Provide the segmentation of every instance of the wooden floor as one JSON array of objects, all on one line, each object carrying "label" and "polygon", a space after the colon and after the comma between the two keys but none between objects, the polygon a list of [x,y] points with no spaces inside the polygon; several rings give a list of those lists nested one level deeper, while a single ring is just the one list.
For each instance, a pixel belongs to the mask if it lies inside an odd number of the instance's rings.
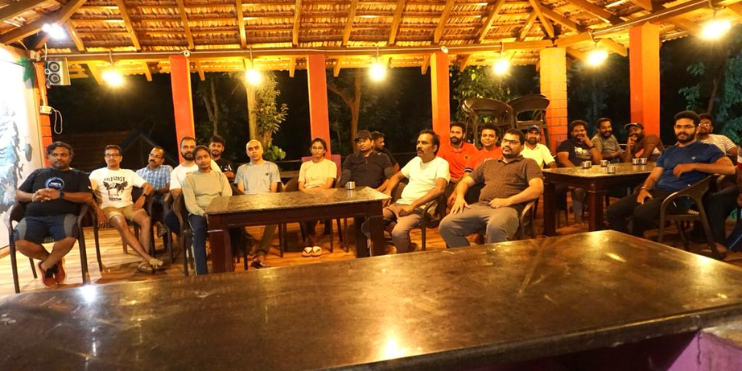
[{"label": "wooden floor", "polygon": [[[166,269],[155,274],[146,274],[135,271],[140,262],[139,257],[123,253],[120,235],[113,229],[101,229],[101,254],[104,267],[102,271],[98,269],[91,228],[85,230],[87,246],[88,265],[92,284],[103,284],[183,277],[183,259],[179,247],[175,246],[175,261],[170,263],[170,257],[164,250],[161,240],[157,240],[158,255],[166,262]],[[322,257],[306,258],[301,256],[302,247],[300,241],[299,224],[293,223],[288,225],[289,251],[285,253],[283,258],[279,257],[277,233],[270,253],[267,257],[268,269],[301,264],[312,264],[330,261],[337,261],[355,258],[353,238],[350,238],[350,250],[347,254],[342,248],[336,232],[334,239],[335,243],[334,253],[329,253],[330,235],[320,236],[319,244],[324,248]],[[47,290],[39,279],[34,279],[28,259],[18,253],[18,258],[21,292]],[[79,249],[76,245],[66,259],[67,282],[59,288],[82,286]],[[0,258],[0,295],[14,294],[10,260],[6,252],[4,257]],[[446,248],[437,229],[429,229],[427,236],[427,250],[438,250]],[[558,234],[569,234],[587,231],[587,225],[573,225],[558,228]],[[726,261],[742,267],[742,253],[730,253]],[[678,235],[671,231],[667,244],[683,248]],[[421,235],[419,229],[414,229],[411,235],[412,241],[419,244]],[[247,230],[256,237],[262,234],[262,227],[252,227]],[[701,253],[704,245],[693,245],[692,250]],[[353,236],[353,222],[349,220],[348,235]],[[542,231],[540,216],[537,220],[536,231]],[[244,270],[241,262],[235,268],[239,271]],[[657,235],[649,233],[648,238],[655,239]],[[561,219],[563,224],[565,218],[562,214]],[[319,225],[317,231],[323,230]],[[394,253],[394,247],[389,248]]]}]

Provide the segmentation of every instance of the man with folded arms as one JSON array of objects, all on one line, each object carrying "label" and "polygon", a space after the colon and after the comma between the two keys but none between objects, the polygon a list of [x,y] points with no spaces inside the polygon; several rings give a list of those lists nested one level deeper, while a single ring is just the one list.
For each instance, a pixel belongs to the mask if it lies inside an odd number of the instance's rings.
[{"label": "man with folded arms", "polygon": [[343,163],[340,185],[345,186],[348,181],[354,181],[357,186],[365,186],[375,188],[377,191],[384,192],[394,171],[390,159],[386,154],[378,152],[374,149],[371,133],[366,130],[362,130],[357,133],[355,140],[359,153],[348,155]]},{"label": "man with folded arms", "polygon": [[[449,247],[457,247],[470,246],[466,236],[478,232],[487,234],[487,244],[510,240],[518,230],[520,214],[527,202],[539,198],[544,191],[543,178],[540,166],[533,160],[524,158],[521,153],[525,140],[523,133],[515,128],[505,132],[502,142],[502,158],[485,161],[467,177],[462,178],[456,189],[456,199],[450,213],[440,223],[439,230],[442,237]],[[484,184],[478,203],[469,205],[464,197],[468,188],[478,184]]]},{"label": "man with folded arms", "polygon": [[[39,261],[38,266],[42,283],[47,287],[53,287],[64,282],[66,277],[63,265],[64,257],[73,247],[78,237],[77,215],[82,204],[92,200],[89,178],[82,172],[69,167],[74,153],[72,147],[65,143],[57,141],[49,145],[45,150],[50,164],[48,168],[37,169],[29,175],[16,192],[15,200],[27,204],[24,217],[13,231],[16,248],[24,255]],[[47,234],[53,236],[55,241],[50,254],[42,245]]]}]

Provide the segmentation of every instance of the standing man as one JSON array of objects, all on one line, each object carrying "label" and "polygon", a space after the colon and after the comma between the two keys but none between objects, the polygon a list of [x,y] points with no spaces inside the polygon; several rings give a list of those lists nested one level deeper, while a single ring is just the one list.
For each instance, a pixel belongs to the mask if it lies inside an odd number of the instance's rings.
[{"label": "standing man", "polygon": [[158,235],[161,235],[164,231],[162,224],[164,221],[164,197],[169,191],[170,179],[170,175],[173,169],[170,165],[164,165],[164,148],[156,146],[150,151],[147,166],[136,171],[136,174],[145,179],[148,183],[154,187],[154,195],[153,208],[151,218],[156,221],[156,225],[158,228]]},{"label": "standing man", "polygon": [[357,186],[365,186],[374,188],[380,192],[384,192],[394,171],[390,160],[388,156],[382,153],[375,151],[371,133],[366,130],[362,130],[357,133],[355,140],[359,153],[348,155],[343,163],[340,184],[342,187],[349,181],[354,181]]},{"label": "standing man", "polygon": [[621,153],[622,151],[616,138],[612,133],[612,122],[610,118],[600,118],[597,122],[598,131],[592,139],[592,142],[601,154],[603,160],[608,160],[612,162],[616,161],[620,162],[621,158]]},{"label": "standing man", "polygon": [[537,125],[532,125],[527,130],[525,134],[526,142],[521,153],[522,157],[533,159],[542,169],[545,167],[556,169],[557,165],[555,160],[546,146],[540,143],[541,131],[540,127]]},{"label": "standing man", "polygon": [[658,136],[651,134],[644,134],[644,129],[642,123],[630,123],[625,125],[625,128],[629,133],[625,150],[622,160],[624,162],[631,162],[632,158],[646,158],[650,161],[656,161],[660,154],[664,150],[664,146]]},{"label": "standing man", "polygon": [[[255,194],[276,193],[278,190],[278,186],[281,181],[278,166],[274,163],[263,160],[263,148],[261,142],[256,140],[251,140],[246,145],[246,151],[249,158],[250,162],[239,167],[235,179],[235,184],[238,189],[246,194]],[[255,268],[263,268],[267,266],[265,263],[265,256],[269,251],[277,225],[266,225],[262,236],[255,253],[255,257],[251,265]],[[251,245],[256,245],[254,237],[248,234],[247,238]]]},{"label": "standing man", "polygon": [[400,167],[397,161],[394,157],[389,149],[385,147],[385,134],[378,131],[372,131],[371,134],[373,141],[374,145],[374,149],[378,152],[386,154],[389,158],[392,164],[395,173],[399,171]]},{"label": "standing man", "polygon": [[[683,111],[675,115],[675,121],[674,130],[677,141],[677,145],[663,151],[650,175],[638,191],[611,204],[607,210],[607,218],[611,229],[641,237],[645,231],[658,223],[661,205],[664,199],[672,193],[687,187],[703,179],[710,174],[718,174],[731,175],[735,174],[735,169],[731,161],[715,146],[700,142],[695,139],[700,119],[696,113],[691,111]],[[725,249],[717,243],[717,248],[723,253]]]},{"label": "standing man", "polygon": [[[599,151],[588,137],[587,132],[587,123],[582,120],[575,120],[569,124],[568,130],[570,134],[569,138],[560,143],[557,149],[557,159],[559,167],[570,167],[579,166],[584,161],[591,161],[594,165],[599,164],[601,160],[601,156]],[[575,216],[575,220],[577,224],[582,224],[586,191],[582,188],[572,188],[571,191],[573,212]],[[567,186],[561,185],[557,185],[556,190],[557,194],[566,194]]]},{"label": "standing man", "polygon": [[[520,154],[525,140],[523,133],[517,129],[508,129],[505,134],[502,143],[502,158],[485,162],[474,170],[471,175],[462,179],[456,187],[457,197],[450,214],[441,221],[439,228],[440,234],[449,247],[457,247],[470,246],[466,236],[478,232],[487,234],[487,243],[503,242],[511,239],[519,229],[520,214],[528,201],[539,198],[544,189],[543,178],[539,165],[532,159],[526,159]],[[484,184],[478,203],[470,205],[466,202],[464,197],[468,188],[476,184]]]},{"label": "standing man", "polygon": [[221,157],[223,152],[225,149],[225,140],[221,136],[217,135],[213,135],[210,139],[209,148],[212,159],[219,167],[221,171],[230,181],[234,181],[235,176],[233,164],[230,160]]},{"label": "standing man", "polygon": [[[434,200],[443,194],[450,176],[448,162],[436,155],[440,145],[440,140],[437,134],[431,130],[422,130],[419,135],[416,143],[417,157],[413,158],[409,163],[391,178],[386,190],[385,194],[391,197],[393,191],[399,182],[405,178],[409,180],[400,197],[394,204],[389,205],[389,199],[384,201],[386,206],[383,210],[383,218],[387,225],[396,220],[397,224],[392,231],[392,238],[398,253],[414,252],[415,246],[410,240],[409,231],[419,225],[424,212],[422,208],[429,202]],[[362,224],[362,230],[366,236],[370,238],[370,227],[368,220]]]},{"label": "standing man", "polygon": [[[66,277],[63,265],[64,261],[63,257],[72,249],[78,237],[77,215],[81,205],[92,200],[89,178],[84,173],[69,166],[74,155],[72,147],[64,142],[57,141],[46,147],[46,154],[50,164],[48,168],[37,169],[29,175],[16,191],[15,197],[16,201],[27,204],[24,217],[17,225],[13,233],[17,249],[24,255],[40,261],[37,265],[42,282],[47,287],[53,287],[64,282]],[[53,236],[55,242],[50,253],[41,245],[47,235]]]},{"label": "standing man", "polygon": [[[89,202],[90,207],[97,212],[98,226],[102,228],[109,224],[117,230],[125,243],[133,248],[142,260],[137,270],[147,273],[152,273],[163,266],[163,261],[148,255],[151,241],[150,230],[151,219],[143,208],[147,198],[153,194],[154,188],[141,177],[131,170],[119,168],[122,160],[121,148],[116,145],[106,145],[104,157],[107,167],[94,170],[90,175],[90,184],[96,199]],[[127,220],[140,226],[140,235],[138,240],[128,227]],[[135,203],[132,199],[132,193],[133,187],[142,188],[143,192]]]},{"label": "standing man", "polygon": [[187,175],[182,190],[186,207],[189,213],[188,219],[193,231],[193,248],[197,275],[208,274],[206,248],[206,240],[208,229],[205,211],[213,199],[220,196],[232,196],[232,191],[229,182],[225,175],[212,168],[212,161],[209,149],[204,146],[199,146],[194,149],[195,160],[198,170]]},{"label": "standing man", "polygon": [[453,122],[450,127],[449,138],[450,144],[441,146],[438,156],[447,161],[449,165],[450,179],[452,183],[456,183],[464,174],[466,164],[470,157],[474,155],[477,151],[475,146],[465,141],[466,135],[465,125],[463,123]]},{"label": "standing man", "polygon": [[712,134],[713,130],[713,117],[708,113],[703,113],[699,115],[700,119],[700,123],[698,127],[697,140],[701,142],[715,145],[726,155],[738,156],[738,148],[731,139],[724,135],[718,134]]}]

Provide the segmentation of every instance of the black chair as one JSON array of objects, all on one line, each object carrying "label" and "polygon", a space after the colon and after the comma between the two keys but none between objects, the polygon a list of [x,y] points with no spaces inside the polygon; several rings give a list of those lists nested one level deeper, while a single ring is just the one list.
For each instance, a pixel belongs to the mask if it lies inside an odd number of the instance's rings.
[{"label": "black chair", "polygon": [[467,127],[467,132],[474,133],[478,132],[479,118],[482,116],[492,116],[493,120],[491,123],[497,127],[499,132],[501,133],[508,129],[515,127],[515,115],[512,107],[508,104],[499,100],[484,98],[468,98],[462,103],[461,108],[466,117]]},{"label": "black chair", "polygon": [[[418,227],[421,231],[421,250],[426,251],[426,231],[430,228],[437,228],[443,218],[446,214],[446,200],[445,193],[434,200],[427,203],[423,209],[423,216]],[[405,182],[399,182],[392,193],[392,203],[396,202],[401,197],[404,187],[408,184]],[[431,213],[431,212],[435,206],[435,214]]]},{"label": "black chair", "polygon": [[525,239],[526,234],[532,238],[536,238],[535,225],[535,219],[538,199],[536,199],[528,202],[520,214],[519,221],[519,227],[516,233],[515,238],[519,240]]},{"label": "black chair", "polygon": [[[180,194],[173,199],[173,211],[178,220],[180,228],[180,233],[178,236],[178,244],[181,248],[183,255],[184,273],[185,277],[189,275],[189,262],[193,257],[193,252],[191,251],[193,240],[193,233],[188,220],[188,212],[185,205],[184,195]],[[192,263],[191,268],[195,269]],[[189,257],[189,252],[190,254],[190,260]]]},{"label": "black chair", "polygon": [[[6,225],[8,229],[9,241],[9,253],[11,260],[11,266],[14,283],[15,293],[20,293],[20,290],[16,252],[15,240],[13,235],[14,223],[19,223],[24,217],[27,203],[16,202],[11,208],[8,213],[8,217],[6,221]],[[90,280],[88,268],[83,226],[83,219],[88,213],[88,206],[83,203],[80,207],[78,215],[78,245],[80,250],[81,266],[83,284],[88,284]],[[34,278],[38,278],[33,259],[29,257],[29,261]],[[49,243],[55,241],[48,235],[43,243]]]},{"label": "black chair", "polygon": [[[279,256],[282,257],[284,256],[284,252],[287,248],[287,228],[286,223],[279,224]],[[290,179],[285,185],[280,187],[282,192],[294,192],[298,191],[298,177]],[[301,229],[302,238],[304,238],[305,233],[303,229],[303,225],[300,223]]]}]

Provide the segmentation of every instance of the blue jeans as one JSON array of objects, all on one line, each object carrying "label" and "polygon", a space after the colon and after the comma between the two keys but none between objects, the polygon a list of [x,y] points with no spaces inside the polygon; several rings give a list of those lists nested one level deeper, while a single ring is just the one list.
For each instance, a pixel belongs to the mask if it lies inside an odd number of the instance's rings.
[{"label": "blue jeans", "polygon": [[193,247],[196,270],[197,275],[203,275],[208,274],[206,250],[206,240],[208,229],[206,218],[196,215],[189,214],[188,218],[193,234]]}]

